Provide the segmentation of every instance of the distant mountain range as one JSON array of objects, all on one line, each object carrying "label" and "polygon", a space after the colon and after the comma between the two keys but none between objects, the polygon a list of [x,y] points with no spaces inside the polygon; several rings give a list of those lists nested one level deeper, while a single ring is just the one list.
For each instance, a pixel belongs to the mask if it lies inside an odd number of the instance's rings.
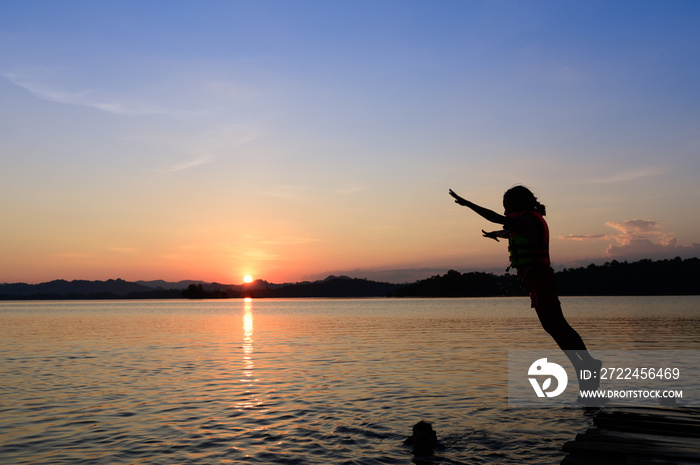
[{"label": "distant mountain range", "polygon": [[188,280],[176,282],[167,282],[162,280],[129,282],[121,279],[112,279],[104,281],[73,280],[75,281],[58,280],[37,284],[16,283],[10,284],[0,284],[0,300],[103,299],[156,299],[179,298],[229,298],[252,297],[366,297],[391,295],[400,285],[345,277],[330,276],[323,280],[307,282],[280,284],[269,283],[263,280],[258,280],[248,284],[237,285]]},{"label": "distant mountain range", "polygon": [[[279,284],[258,280],[248,284],[237,285],[191,281],[167,282],[162,280],[129,282],[121,279],[112,279],[105,281],[59,280],[38,284],[17,283],[0,285],[0,300],[28,300],[119,299],[228,298],[254,297],[261,298],[316,297],[471,297],[528,295],[517,276],[510,274],[501,275],[479,272],[462,273],[451,270],[444,274],[407,284],[397,284],[340,276],[330,276],[320,281]],[[700,258],[661,260],[661,261],[642,260],[630,263],[613,261],[609,263],[559,271],[556,275],[560,295],[700,295]]]}]

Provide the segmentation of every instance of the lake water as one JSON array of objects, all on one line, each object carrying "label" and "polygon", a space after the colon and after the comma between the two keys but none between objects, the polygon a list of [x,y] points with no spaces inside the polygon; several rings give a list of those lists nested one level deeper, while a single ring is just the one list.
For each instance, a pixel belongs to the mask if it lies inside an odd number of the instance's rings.
[{"label": "lake water", "polygon": [[[416,460],[402,443],[417,420],[431,421],[445,447],[428,463],[493,464],[555,464],[562,459],[561,445],[589,427],[591,412],[578,407],[529,409],[509,407],[507,381],[508,350],[556,349],[549,336],[542,331],[527,298],[489,298],[481,299],[233,300],[193,301],[0,302],[0,463],[103,464],[267,463],[272,464],[410,464]],[[591,349],[660,350],[700,350],[700,297],[608,297],[562,298],[565,313]]]}]

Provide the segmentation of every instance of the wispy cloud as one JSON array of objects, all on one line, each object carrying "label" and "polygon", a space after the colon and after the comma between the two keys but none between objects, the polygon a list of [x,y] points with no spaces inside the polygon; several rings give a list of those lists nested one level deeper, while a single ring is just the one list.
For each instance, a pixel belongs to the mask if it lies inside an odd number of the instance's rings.
[{"label": "wispy cloud", "polygon": [[161,173],[162,174],[179,172],[185,170],[209,163],[214,159],[213,155],[209,154],[207,155],[202,155],[176,163],[165,168]]},{"label": "wispy cloud", "polygon": [[139,249],[131,247],[110,247],[109,250],[115,253],[124,254],[133,254],[139,252]]},{"label": "wispy cloud", "polygon": [[183,113],[165,110],[149,103],[132,101],[120,101],[113,97],[108,96],[102,91],[92,90],[68,91],[57,85],[46,82],[46,80],[34,75],[14,73],[5,73],[5,77],[14,84],[25,89],[40,99],[63,104],[88,107],[114,114],[129,116],[152,115],[171,115]]},{"label": "wispy cloud", "polygon": [[312,243],[320,240],[312,237],[294,236],[281,236],[275,238],[264,240],[258,242],[259,244],[270,245],[298,245]]},{"label": "wispy cloud", "polygon": [[327,189],[316,186],[293,184],[279,184],[275,185],[265,191],[261,194],[267,197],[278,199],[302,201],[311,197],[318,197],[320,189],[324,195],[332,194],[340,196],[349,196],[367,190],[367,185],[352,184],[343,184],[331,189]]},{"label": "wispy cloud", "polygon": [[627,182],[650,177],[662,175],[667,171],[661,167],[639,167],[637,168],[631,169],[601,177],[592,179],[590,182],[595,184],[616,183]]},{"label": "wispy cloud", "polygon": [[277,260],[280,258],[280,254],[272,253],[266,250],[256,249],[251,248],[244,251],[241,256],[246,259],[264,261]]},{"label": "wispy cloud", "polygon": [[261,195],[275,199],[282,199],[286,200],[295,199],[293,200],[303,199],[311,195],[311,188],[303,185],[283,184],[276,184],[265,190],[261,193]]},{"label": "wispy cloud", "polygon": [[367,189],[367,187],[361,184],[347,184],[336,187],[333,192],[340,195],[351,195],[363,191]]},{"label": "wispy cloud", "polygon": [[577,235],[571,234],[566,236],[559,236],[559,239],[563,239],[579,241],[586,241],[607,239],[611,236],[603,234],[587,234]]},{"label": "wispy cloud", "polygon": [[164,168],[159,174],[174,173],[206,164],[211,163],[220,157],[235,156],[240,147],[262,136],[263,130],[261,126],[246,124],[232,124],[228,125],[221,125],[204,133],[188,137],[167,135],[155,138],[156,141],[165,145],[173,146],[173,150],[184,151],[183,159]]}]

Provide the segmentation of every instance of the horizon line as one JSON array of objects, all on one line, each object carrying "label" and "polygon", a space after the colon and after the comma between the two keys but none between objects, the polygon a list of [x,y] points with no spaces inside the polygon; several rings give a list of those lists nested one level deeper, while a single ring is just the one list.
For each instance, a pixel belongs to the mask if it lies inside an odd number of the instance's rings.
[{"label": "horizon line", "polygon": [[[300,280],[280,282],[272,282],[262,278],[255,278],[252,283],[225,283],[217,281],[209,281],[198,279],[167,280],[162,278],[129,280],[118,277],[114,278],[98,279],[74,278],[75,279],[58,278],[37,282],[16,281],[12,282],[0,282],[0,285],[11,285],[15,284],[38,285],[59,281],[72,282],[80,281],[93,282],[123,281],[133,283],[150,283],[159,281],[169,284],[177,284],[186,283],[217,284],[225,286],[247,286],[259,281],[277,285],[308,283],[321,281],[333,277],[356,279],[363,279],[368,281],[383,282],[391,284],[405,284],[431,278],[434,274],[413,280],[395,281],[378,280],[367,276],[395,273],[408,273],[425,272],[443,274],[453,270],[462,273],[487,273],[500,275],[509,273],[501,267],[484,268],[464,267],[443,267],[439,268],[425,267],[423,268],[402,268],[382,270],[360,270],[362,269],[332,271],[327,274],[321,273],[309,275],[304,279]],[[551,265],[555,272],[573,268],[584,268],[590,265],[602,265],[615,262],[620,263],[635,263],[648,260],[653,262],[674,260],[678,259],[682,260],[699,259],[697,256],[684,258],[677,256],[672,258],[655,259],[651,258],[642,258],[634,260],[619,260],[615,259],[583,260],[576,262],[577,266]],[[585,261],[587,264],[581,264]]]}]

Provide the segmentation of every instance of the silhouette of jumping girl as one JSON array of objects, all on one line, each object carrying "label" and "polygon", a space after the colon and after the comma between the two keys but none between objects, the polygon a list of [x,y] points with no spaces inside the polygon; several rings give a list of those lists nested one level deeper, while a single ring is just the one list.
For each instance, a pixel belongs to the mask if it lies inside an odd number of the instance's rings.
[{"label": "silhouette of jumping girl", "polygon": [[[475,204],[461,197],[451,190],[448,191],[457,204],[468,207],[487,220],[504,226],[503,230],[488,232],[482,230],[483,236],[497,241],[501,238],[507,239],[510,256],[510,267],[515,268],[517,273],[528,289],[531,300],[531,306],[535,309],[544,330],[551,335],[561,350],[563,350],[572,363],[579,378],[582,368],[598,372],[602,363],[590,356],[581,337],[569,324],[564,317],[556,288],[555,279],[549,256],[549,230],[545,220],[546,210],[529,189],[519,184],[505,192],[503,199],[504,216]],[[596,385],[584,387],[588,389],[598,389]],[[580,377],[579,385],[583,384]]]}]

